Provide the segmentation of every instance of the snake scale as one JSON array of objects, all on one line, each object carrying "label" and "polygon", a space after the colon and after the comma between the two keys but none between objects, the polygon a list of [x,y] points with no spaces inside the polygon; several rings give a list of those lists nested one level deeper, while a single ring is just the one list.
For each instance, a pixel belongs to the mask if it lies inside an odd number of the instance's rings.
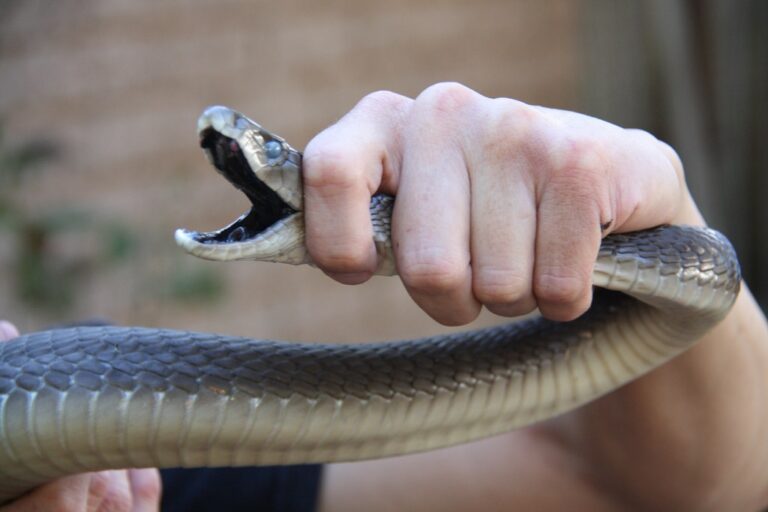
[{"label": "snake scale", "polygon": [[[226,466],[358,460],[432,449],[500,433],[563,413],[613,390],[686,350],[728,312],[739,291],[740,269],[733,248],[721,234],[705,228],[667,226],[646,231],[605,237],[594,268],[595,297],[590,311],[574,322],[558,323],[539,318],[476,331],[404,341],[354,345],[303,344],[137,327],[88,327],[50,330],[29,334],[0,345],[0,504],[42,483],[70,473],[124,467]],[[202,147],[217,170],[250,198],[253,208],[227,227],[214,232],[176,231],[176,242],[193,255],[217,260],[249,259],[311,264],[303,243],[301,155],[284,141],[241,114],[224,107],[210,107],[197,123]],[[382,274],[394,273],[388,225],[394,198],[375,195],[370,204]]]}]

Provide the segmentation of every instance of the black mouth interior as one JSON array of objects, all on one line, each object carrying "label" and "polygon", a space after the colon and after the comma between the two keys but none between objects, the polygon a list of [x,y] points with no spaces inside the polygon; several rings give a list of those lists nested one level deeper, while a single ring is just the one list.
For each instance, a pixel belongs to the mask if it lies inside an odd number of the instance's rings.
[{"label": "black mouth interior", "polygon": [[197,241],[203,243],[230,243],[241,242],[253,238],[280,220],[293,214],[297,211],[289,205],[273,190],[256,177],[237,142],[209,127],[200,134],[200,146],[210,154],[214,166],[220,174],[248,197],[252,205],[249,211],[230,225],[218,231],[198,234]]}]

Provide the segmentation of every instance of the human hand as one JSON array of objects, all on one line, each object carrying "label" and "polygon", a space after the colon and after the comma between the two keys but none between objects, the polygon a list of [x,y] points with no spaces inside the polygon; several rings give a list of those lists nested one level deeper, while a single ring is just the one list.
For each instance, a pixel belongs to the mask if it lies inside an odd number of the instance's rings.
[{"label": "human hand", "polygon": [[[62,478],[44,485],[4,507],[0,508],[4,512],[48,511],[53,510],[64,512],[111,512],[116,511],[147,512],[159,510],[160,488],[160,478],[156,469],[129,469],[79,474]],[[8,341],[20,335],[13,324],[0,320],[0,342]]]},{"label": "human hand", "polygon": [[[470,322],[483,306],[500,315],[519,315],[538,307],[543,315],[555,320],[571,320],[586,311],[591,301],[591,274],[602,236],[666,224],[704,224],[688,191],[681,163],[674,150],[644,131],[624,129],[586,115],[529,105],[509,99],[489,99],[458,84],[437,84],[413,99],[385,92],[368,95],[338,122],[317,135],[304,150],[306,246],[317,265],[338,281],[351,284],[365,281],[377,266],[368,211],[369,197],[377,191],[397,195],[391,228],[398,272],[413,299],[438,322],[455,325]],[[474,444],[400,458],[329,467],[324,478],[323,502],[332,510],[388,509],[393,494],[410,497],[406,509],[597,509],[746,510],[764,507],[768,458],[756,455],[750,439],[759,439],[766,420],[763,395],[768,373],[768,325],[745,285],[729,316],[702,338],[696,347],[646,376],[590,404],[547,422]],[[751,479],[730,477],[745,474],[756,475]],[[559,493],[541,492],[555,486]]]},{"label": "human hand", "polygon": [[508,316],[522,315],[538,307],[543,315],[555,320],[570,320],[585,312],[591,301],[591,275],[602,235],[617,231],[631,231],[673,222],[702,223],[685,187],[682,167],[673,150],[644,131],[624,129],[585,115],[528,105],[509,99],[489,99],[459,84],[438,84],[427,89],[414,100],[387,91],[369,94],[342,119],[316,136],[304,152],[304,183],[308,250],[318,266],[341,283],[361,283],[371,276],[377,264],[368,209],[370,196],[378,191],[397,195],[393,216],[392,235],[398,271],[410,295],[432,317],[444,324],[464,324],[474,319],[483,305],[495,313]]}]

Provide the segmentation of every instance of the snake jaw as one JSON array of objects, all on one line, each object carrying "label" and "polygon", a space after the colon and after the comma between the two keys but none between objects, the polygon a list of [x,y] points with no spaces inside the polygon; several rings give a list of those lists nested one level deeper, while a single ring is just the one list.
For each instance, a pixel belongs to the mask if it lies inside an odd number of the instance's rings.
[{"label": "snake jaw", "polygon": [[229,225],[216,231],[202,232],[180,229],[175,232],[176,243],[193,255],[211,260],[230,260],[251,259],[301,264],[306,261],[306,251],[303,247],[303,227],[301,178],[300,173],[301,155],[281,138],[269,132],[240,113],[225,107],[215,106],[205,110],[198,120],[200,143],[208,159],[218,172],[250,199],[252,208]]},{"label": "snake jaw", "polygon": [[303,239],[303,215],[300,211],[277,222],[253,238],[242,241],[214,242],[200,240],[222,232],[230,232],[247,214],[242,216],[228,226],[218,231],[205,233],[183,229],[177,229],[175,233],[175,242],[190,254],[205,259],[219,261],[252,260],[286,263],[298,265],[310,263]]}]

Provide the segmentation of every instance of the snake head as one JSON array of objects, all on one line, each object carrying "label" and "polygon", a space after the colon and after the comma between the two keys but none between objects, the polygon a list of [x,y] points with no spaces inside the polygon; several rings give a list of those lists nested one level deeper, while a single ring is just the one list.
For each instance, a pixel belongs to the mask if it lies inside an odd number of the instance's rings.
[{"label": "snake head", "polygon": [[270,132],[242,114],[226,107],[214,106],[206,109],[199,118],[197,126],[200,144],[214,168],[231,183],[248,197],[252,205],[250,209],[229,225],[216,231],[200,232],[178,228],[175,234],[176,242],[189,253],[202,258],[216,260],[236,260],[249,259],[265,261],[277,261],[296,264],[305,263],[307,258],[303,238],[302,192],[301,183],[301,155],[280,137]]}]

